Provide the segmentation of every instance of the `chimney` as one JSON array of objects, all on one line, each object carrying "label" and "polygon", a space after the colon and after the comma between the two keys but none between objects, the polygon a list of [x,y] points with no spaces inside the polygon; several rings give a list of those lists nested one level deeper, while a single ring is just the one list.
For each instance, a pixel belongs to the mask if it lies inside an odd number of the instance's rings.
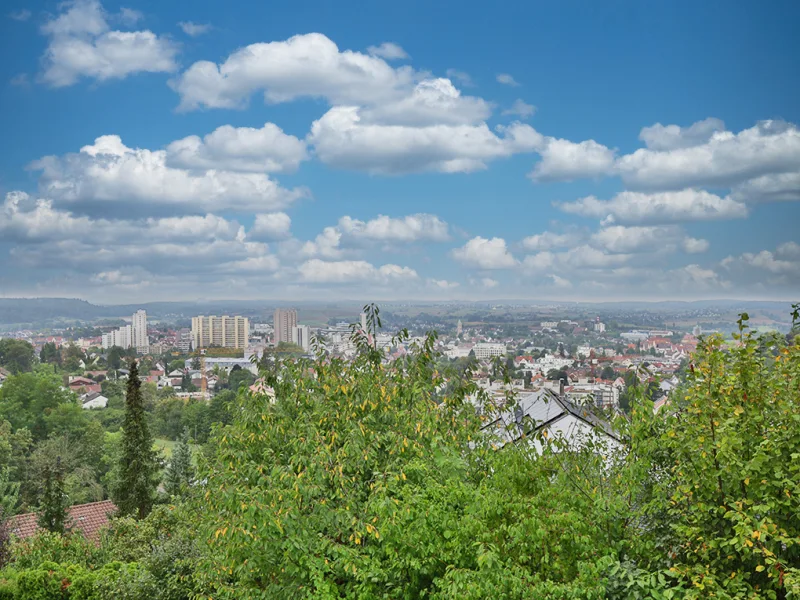
[{"label": "chimney", "polygon": [[565,381],[562,377],[559,381],[559,396],[562,400],[564,398],[565,388]]}]

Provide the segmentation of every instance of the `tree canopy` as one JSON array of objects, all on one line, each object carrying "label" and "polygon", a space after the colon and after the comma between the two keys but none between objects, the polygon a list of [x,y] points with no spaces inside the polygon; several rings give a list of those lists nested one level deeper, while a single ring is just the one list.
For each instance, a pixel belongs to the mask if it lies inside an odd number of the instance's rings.
[{"label": "tree canopy", "polygon": [[9,338],[0,339],[0,367],[5,368],[14,374],[31,371],[36,360],[35,351],[32,345],[26,341]]}]

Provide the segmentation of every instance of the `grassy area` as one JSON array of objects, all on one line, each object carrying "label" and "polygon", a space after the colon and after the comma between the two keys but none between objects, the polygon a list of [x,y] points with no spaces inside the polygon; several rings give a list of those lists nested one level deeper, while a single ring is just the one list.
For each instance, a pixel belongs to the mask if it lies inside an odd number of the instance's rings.
[{"label": "grassy area", "polygon": [[[162,438],[156,438],[154,441],[154,449],[162,451],[164,456],[168,459],[170,458],[174,447],[177,445],[178,442]],[[194,444],[190,444],[193,454],[196,461],[196,455],[200,450],[199,445]]]}]

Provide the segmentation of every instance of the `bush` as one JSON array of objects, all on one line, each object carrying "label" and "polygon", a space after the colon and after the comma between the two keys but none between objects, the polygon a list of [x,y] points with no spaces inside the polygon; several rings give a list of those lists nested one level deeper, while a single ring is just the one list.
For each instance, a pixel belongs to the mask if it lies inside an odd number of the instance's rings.
[{"label": "bush", "polygon": [[45,561],[33,569],[19,571],[17,577],[17,593],[16,600],[52,600],[77,598],[72,593],[73,580],[82,578],[85,574],[85,570],[82,566],[70,565],[61,565],[53,562]]},{"label": "bush", "polygon": [[0,600],[14,600],[18,597],[17,574],[15,570],[8,568],[0,571]]},{"label": "bush", "polygon": [[86,539],[79,533],[70,533],[62,535],[41,530],[38,534],[24,540],[15,540],[12,546],[12,564],[18,570],[28,570],[37,568],[46,561],[54,563],[79,565],[89,567],[103,562],[103,554],[98,547]]},{"label": "bush", "polygon": [[104,600],[108,599],[123,600],[139,600],[156,598],[159,583],[153,575],[143,566],[137,563],[128,563],[112,562],[105,565],[95,573],[93,585],[92,594],[79,600]]}]

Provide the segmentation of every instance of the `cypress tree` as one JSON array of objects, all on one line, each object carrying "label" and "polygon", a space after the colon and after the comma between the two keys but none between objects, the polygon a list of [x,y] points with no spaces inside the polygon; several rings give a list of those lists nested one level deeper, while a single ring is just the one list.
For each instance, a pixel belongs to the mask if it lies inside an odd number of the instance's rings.
[{"label": "cypress tree", "polygon": [[7,519],[8,515],[2,505],[0,505],[0,569],[2,569],[10,562],[11,556],[11,540],[10,527]]},{"label": "cypress tree", "polygon": [[156,452],[153,448],[153,441],[147,425],[136,361],[131,360],[126,390],[125,413],[123,424],[122,450],[119,468],[120,476],[112,495],[121,514],[144,518],[149,514],[155,501],[158,482],[159,460]]},{"label": "cypress tree", "polygon": [[42,528],[52,532],[61,534],[65,533],[67,522],[67,513],[69,505],[67,494],[65,493],[64,476],[60,457],[57,457],[55,468],[48,466],[44,473],[44,487],[37,524]]},{"label": "cypress tree", "polygon": [[194,469],[192,463],[192,452],[189,442],[189,429],[185,428],[173,452],[165,477],[165,487],[167,492],[171,495],[180,495],[185,492],[193,480],[194,476]]}]

